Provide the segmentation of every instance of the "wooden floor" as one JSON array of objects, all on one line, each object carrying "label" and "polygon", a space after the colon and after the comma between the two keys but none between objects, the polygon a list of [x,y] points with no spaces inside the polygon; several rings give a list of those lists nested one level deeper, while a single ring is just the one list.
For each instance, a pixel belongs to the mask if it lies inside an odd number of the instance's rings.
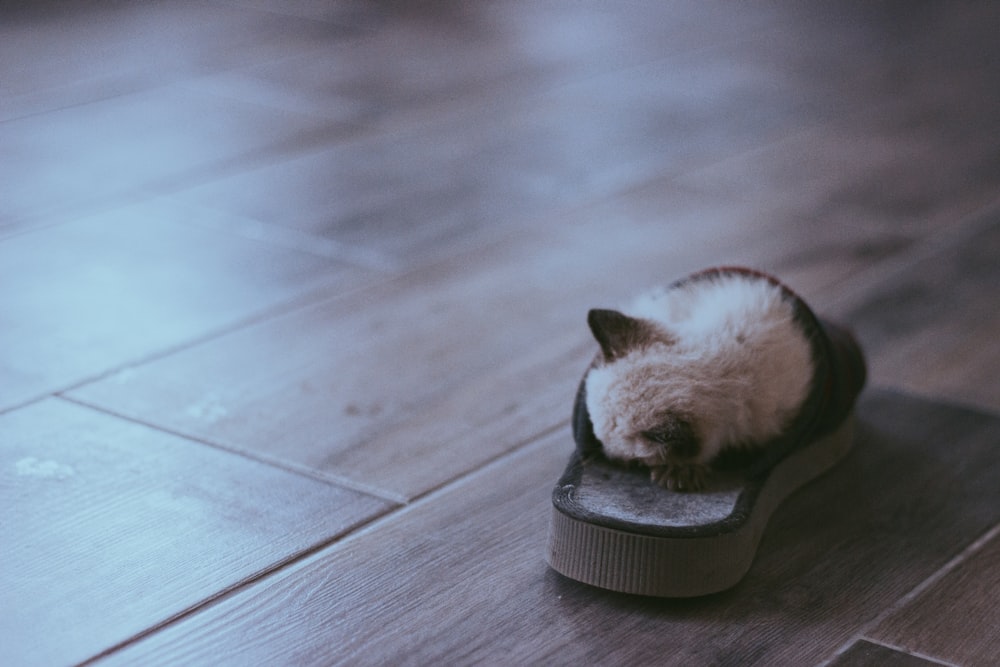
[{"label": "wooden floor", "polygon": [[[701,665],[996,665],[1000,652],[1000,14],[997,3],[738,3],[526,0],[402,2],[248,0],[132,2],[52,1],[0,5],[0,664]],[[818,309],[852,325],[868,352],[872,382],[860,401],[858,447],[843,464],[790,499],[771,521],[750,575],[730,592],[689,601],[641,599],[594,590],[556,575],[543,562],[552,487],[572,449],[567,421],[576,384],[594,350],[584,322],[587,308],[615,306],[646,288],[722,262],[774,271]]]}]

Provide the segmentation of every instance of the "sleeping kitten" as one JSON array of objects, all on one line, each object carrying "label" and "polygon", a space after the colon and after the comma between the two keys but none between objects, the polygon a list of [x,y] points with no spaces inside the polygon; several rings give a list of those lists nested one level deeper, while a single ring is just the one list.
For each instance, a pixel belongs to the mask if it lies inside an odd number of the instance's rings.
[{"label": "sleeping kitten", "polygon": [[794,319],[793,306],[778,286],[754,275],[723,274],[644,295],[625,314],[614,310],[590,310],[587,321],[602,350],[586,379],[586,403],[595,432],[608,459],[650,467],[652,481],[672,490],[688,491],[702,489],[710,462],[727,447],[756,447],[779,435],[806,400],[814,372],[810,342]]}]

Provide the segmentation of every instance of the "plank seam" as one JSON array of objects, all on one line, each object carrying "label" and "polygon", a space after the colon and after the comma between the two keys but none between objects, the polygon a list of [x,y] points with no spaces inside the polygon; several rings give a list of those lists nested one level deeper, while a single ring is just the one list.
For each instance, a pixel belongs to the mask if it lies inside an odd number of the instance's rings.
[{"label": "plank seam", "polygon": [[302,477],[340,487],[347,490],[365,494],[398,506],[407,504],[407,500],[404,496],[355,480],[291,463],[280,459],[266,456],[239,448],[226,445],[146,421],[90,403],[77,397],[60,394],[54,395],[56,399],[65,401],[87,409],[148,428],[195,443],[237,456]]},{"label": "plank seam", "polygon": [[154,624],[78,663],[79,667],[84,667],[92,664],[171,625],[194,615],[232,596],[283,569],[303,561],[343,539],[354,531],[376,521],[393,512],[391,508],[365,519],[337,534],[280,560],[257,572],[216,592],[202,600],[175,614]]},{"label": "plank seam", "polygon": [[892,650],[896,652],[901,653],[922,659],[935,664],[942,665],[946,667],[961,667],[961,665],[944,660],[940,658],[916,651],[906,649],[881,640],[876,640],[869,637],[865,637],[858,640],[858,642],[863,641]]},{"label": "plank seam", "polygon": [[876,643],[913,655],[945,664],[949,664],[940,659],[921,655],[915,652],[890,645],[872,638],[869,633],[888,618],[903,608],[968,560],[984,547],[990,541],[1000,535],[1000,522],[984,533],[928,577],[922,581],[875,617],[864,625],[827,660],[820,663],[817,667],[828,665],[835,659],[845,652],[855,643],[860,640]]}]

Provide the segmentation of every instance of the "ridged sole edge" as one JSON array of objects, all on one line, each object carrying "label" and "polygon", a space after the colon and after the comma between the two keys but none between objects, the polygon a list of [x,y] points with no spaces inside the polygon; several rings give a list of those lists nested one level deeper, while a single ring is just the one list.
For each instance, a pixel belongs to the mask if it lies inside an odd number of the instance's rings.
[{"label": "ridged sole edge", "polygon": [[852,413],[836,431],[789,455],[771,470],[746,521],[736,529],[714,535],[691,537],[673,537],[651,536],[601,526],[571,517],[553,507],[546,558],[549,565],[562,575],[593,586],[619,592],[656,597],[695,597],[723,591],[736,585],[748,572],[769,519],[778,506],[797,489],[827,471],[847,455],[853,445],[854,419]]}]

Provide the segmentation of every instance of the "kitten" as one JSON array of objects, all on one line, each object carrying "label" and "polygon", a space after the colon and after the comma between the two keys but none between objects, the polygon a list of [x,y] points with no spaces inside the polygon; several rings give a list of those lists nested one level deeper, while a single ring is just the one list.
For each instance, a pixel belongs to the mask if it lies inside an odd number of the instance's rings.
[{"label": "kitten", "polygon": [[779,285],[752,273],[722,273],[705,278],[695,279],[640,297],[626,313],[610,310],[590,310],[587,321],[602,350],[586,378],[586,403],[595,432],[609,460],[648,465],[653,481],[672,490],[691,491],[703,488],[710,463],[726,448],[760,446],[781,433],[802,406],[810,390],[814,369],[810,341],[795,320],[792,302]]}]

